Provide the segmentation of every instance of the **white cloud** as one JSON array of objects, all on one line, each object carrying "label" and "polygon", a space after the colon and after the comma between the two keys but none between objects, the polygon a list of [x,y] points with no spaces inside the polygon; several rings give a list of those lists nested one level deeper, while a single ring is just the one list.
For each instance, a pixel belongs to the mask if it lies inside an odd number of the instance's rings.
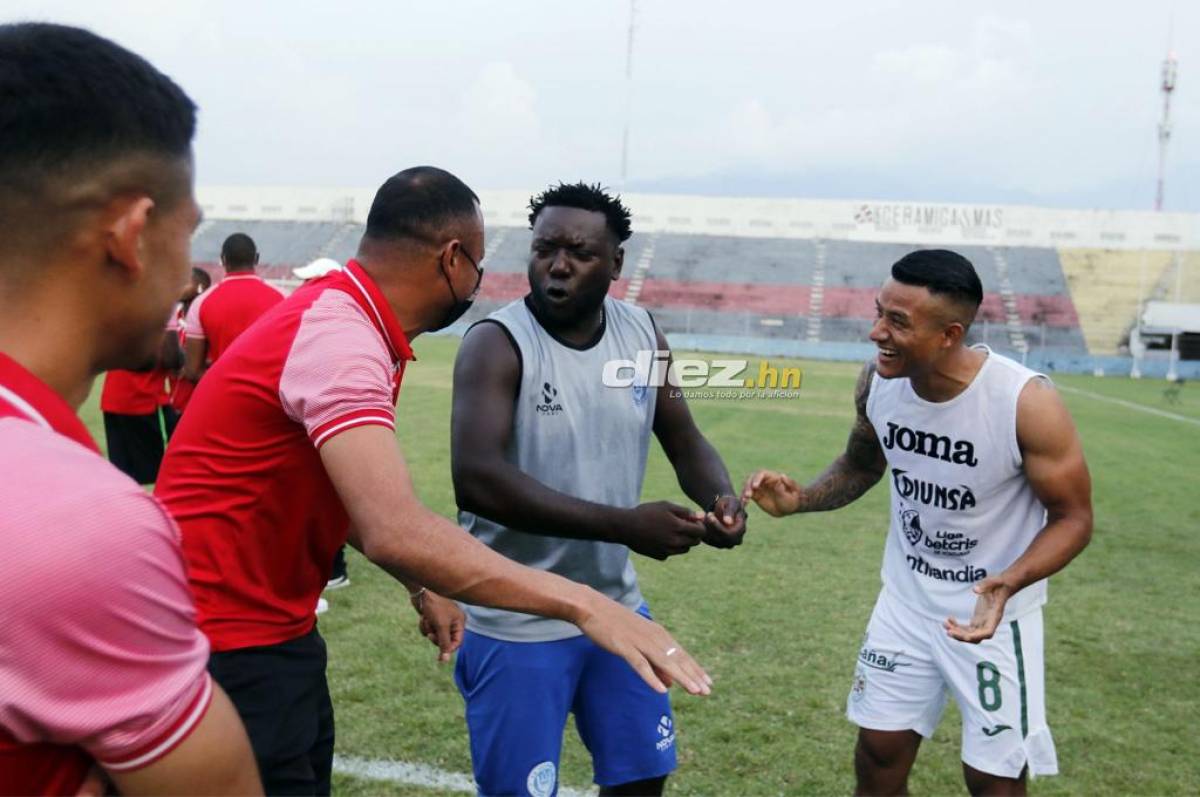
[{"label": "white cloud", "polygon": [[975,22],[973,40],[975,56],[981,60],[1000,61],[1023,61],[1030,57],[1033,44],[1033,36],[1032,27],[1028,20],[1003,18],[986,14]]},{"label": "white cloud", "polygon": [[961,74],[968,58],[965,53],[945,45],[927,44],[876,53],[872,65],[878,78],[905,83],[914,81],[923,84],[939,83],[951,80]]},{"label": "white cloud", "polygon": [[[767,100],[762,96],[743,97],[707,119],[707,124],[694,130],[681,150],[691,157],[706,150],[720,159],[711,170],[767,170],[777,173],[825,171],[839,167],[860,172],[873,169],[911,172],[916,185],[923,169],[954,171],[969,162],[973,181],[1011,179],[1012,165],[988,155],[997,150],[998,137],[1032,138],[1036,134],[1027,127],[1014,126],[1009,122],[1027,116],[1026,105],[1039,90],[1034,74],[1029,23],[988,16],[974,21],[971,35],[947,41],[920,41],[898,48],[882,49],[855,59],[862,66],[840,90],[828,92],[825,103],[800,95]],[[831,72],[830,81],[844,77]]]},{"label": "white cloud", "polygon": [[497,155],[509,152],[511,145],[523,142],[527,146],[537,143],[541,136],[541,122],[537,107],[537,94],[531,83],[519,76],[513,64],[506,62],[492,62],[484,65],[462,95],[459,105],[458,117],[462,132],[476,145],[487,147],[483,154]]}]

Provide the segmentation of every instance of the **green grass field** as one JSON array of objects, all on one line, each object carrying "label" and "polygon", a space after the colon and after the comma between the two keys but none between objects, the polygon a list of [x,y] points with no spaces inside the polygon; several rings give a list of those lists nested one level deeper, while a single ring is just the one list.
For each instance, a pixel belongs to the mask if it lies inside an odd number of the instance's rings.
[{"label": "green grass field", "polygon": [[[1190,722],[1200,707],[1198,602],[1200,553],[1200,426],[1136,411],[1075,392],[1064,392],[1082,435],[1094,482],[1096,521],[1093,543],[1073,565],[1053,580],[1045,613],[1048,711],[1063,774],[1032,783],[1033,794],[1195,794],[1200,792],[1200,758]],[[879,585],[878,574],[887,522],[885,481],[857,503],[839,512],[773,520],[752,510],[746,544],[730,552],[703,548],[663,564],[637,557],[636,564],[654,613],[716,677],[715,692],[706,700],[675,695],[681,767],[668,788],[674,795],[847,794],[853,787],[851,756],[855,730],[842,716],[859,643]],[[329,678],[337,712],[338,752],[343,755],[417,762],[456,772],[470,772],[466,728],[449,667],[436,665],[433,648],[415,632],[415,618],[402,588],[354,553],[350,562],[351,587],[328,595],[333,608],[320,622],[330,648]],[[851,392],[857,367],[851,364],[805,363],[800,399],[695,402],[692,409],[701,427],[723,455],[736,483],[758,466],[782,469],[803,480],[817,473],[842,447],[852,415]],[[454,511],[449,471],[448,426],[454,340],[421,340],[398,406],[399,436],[423,501],[445,515]],[[957,711],[949,710],[936,736],[924,744],[910,783],[913,793],[962,793]],[[1162,382],[1062,377],[1060,385],[1200,419],[1200,386],[1187,385],[1175,402],[1167,399]],[[562,761],[563,785],[587,789],[592,778],[586,753],[569,725]],[[645,498],[684,500],[661,453],[653,449],[645,489]],[[432,795],[434,790],[338,776],[338,793]],[[85,415],[98,439],[103,437],[93,396]]]}]

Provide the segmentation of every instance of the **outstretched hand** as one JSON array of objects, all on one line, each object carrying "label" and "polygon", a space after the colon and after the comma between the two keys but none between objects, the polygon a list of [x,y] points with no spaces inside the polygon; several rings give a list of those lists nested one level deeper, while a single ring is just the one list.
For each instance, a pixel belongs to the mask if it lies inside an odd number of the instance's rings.
[{"label": "outstretched hand", "polygon": [[764,511],[775,517],[779,517],[800,511],[804,494],[801,486],[785,474],[768,470],[759,470],[746,479],[741,498],[743,505],[753,501]]},{"label": "outstretched hand", "polygon": [[645,682],[657,692],[664,693],[676,682],[692,695],[708,695],[711,691],[712,679],[704,670],[672,637],[663,627],[598,594],[589,614],[578,626],[595,643],[606,650],[625,659]]},{"label": "outstretched hand", "polygon": [[948,618],[943,625],[950,637],[963,642],[975,644],[991,638],[995,633],[1002,619],[1007,601],[1012,594],[1011,589],[1005,581],[998,577],[988,577],[974,586],[973,590],[978,596],[973,616],[966,625],[959,624],[954,618]]},{"label": "outstretched hand", "polygon": [[462,645],[465,627],[465,616],[457,603],[427,590],[423,590],[412,598],[412,602],[420,617],[419,632],[438,648],[438,661],[444,663],[449,662],[452,654]]}]

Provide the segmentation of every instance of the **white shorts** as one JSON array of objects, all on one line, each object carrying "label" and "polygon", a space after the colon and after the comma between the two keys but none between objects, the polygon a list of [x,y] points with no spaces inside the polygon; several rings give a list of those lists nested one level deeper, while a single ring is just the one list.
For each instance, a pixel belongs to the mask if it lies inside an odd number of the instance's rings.
[{"label": "white shorts", "polygon": [[1013,621],[1002,622],[994,637],[975,646],[949,638],[941,622],[912,611],[884,590],[876,602],[860,652],[847,707],[847,718],[862,728],[887,731],[912,729],[924,737],[931,736],[941,719],[948,691],[955,698],[963,718],[961,760],[971,768],[1000,777],[1017,778],[1027,764],[1031,775],[1057,775],[1057,758],[1051,734],[1045,719],[1042,609],[1038,608]]}]

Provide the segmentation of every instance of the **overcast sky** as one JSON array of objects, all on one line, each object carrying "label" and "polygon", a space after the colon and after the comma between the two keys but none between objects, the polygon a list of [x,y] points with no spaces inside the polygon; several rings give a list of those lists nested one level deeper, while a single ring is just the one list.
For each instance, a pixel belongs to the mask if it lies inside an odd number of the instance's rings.
[{"label": "overcast sky", "polygon": [[[1157,88],[1170,30],[1180,64],[1168,168],[1167,209],[1200,211],[1200,3],[1189,0],[954,1],[764,2],[760,0],[637,0],[630,111],[628,189],[716,194],[1028,203],[1075,207],[1149,208],[1153,201],[1161,97]],[[538,188],[551,181],[582,179],[619,186],[622,132],[627,116],[626,50],[629,0],[466,0],[311,3],[284,2],[4,0],[0,19],[43,19],[86,26],[144,55],[183,86],[199,105],[198,182],[211,185],[373,186],[398,169],[424,162],[449,168],[477,188]]]}]

